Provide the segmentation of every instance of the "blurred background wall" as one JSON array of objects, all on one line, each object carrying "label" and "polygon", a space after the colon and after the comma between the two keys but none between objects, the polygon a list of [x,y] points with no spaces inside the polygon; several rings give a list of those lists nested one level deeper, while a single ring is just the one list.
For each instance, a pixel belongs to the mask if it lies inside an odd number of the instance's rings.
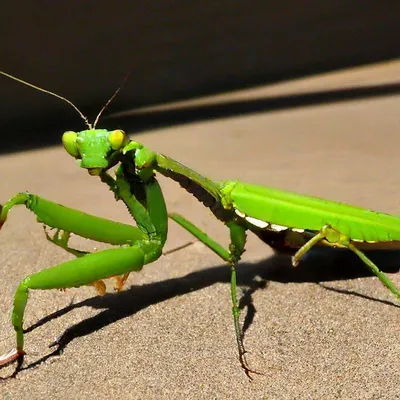
[{"label": "blurred background wall", "polygon": [[[187,2],[150,0],[144,1],[23,1],[2,4],[0,20],[0,69],[67,97],[92,118],[120,84],[128,70],[132,73],[121,93],[108,109],[108,113],[270,83],[341,68],[392,59],[399,56],[400,30],[399,20],[400,2],[392,0],[373,1],[369,0],[331,1],[306,0],[301,2],[260,0],[251,2],[192,0]],[[56,99],[0,76],[0,128],[3,137],[1,152],[59,142],[60,133],[66,129],[84,129],[79,116],[67,105]]]}]

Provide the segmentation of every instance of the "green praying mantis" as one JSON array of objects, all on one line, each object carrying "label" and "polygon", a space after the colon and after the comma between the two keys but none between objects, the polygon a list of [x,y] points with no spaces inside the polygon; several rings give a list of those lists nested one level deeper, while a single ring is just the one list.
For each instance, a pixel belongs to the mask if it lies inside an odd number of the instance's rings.
[{"label": "green praying mantis", "polygon": [[[21,367],[25,353],[24,342],[23,319],[29,291],[33,289],[62,289],[87,285],[94,286],[100,296],[105,293],[104,279],[114,278],[116,291],[122,290],[130,273],[141,270],[143,266],[156,260],[161,256],[168,232],[168,218],[172,219],[229,264],[232,311],[240,363],[249,378],[256,372],[248,366],[239,319],[239,309],[236,278],[236,266],[245,250],[246,232],[251,231],[267,244],[279,251],[285,251],[293,254],[293,266],[297,265],[303,256],[315,246],[322,246],[348,249],[355,253],[364,263],[395,296],[400,300],[400,291],[390,279],[364,254],[363,250],[391,246],[400,240],[400,217],[351,206],[345,204],[236,181],[216,182],[205,177],[167,156],[154,152],[140,143],[133,141],[121,130],[110,131],[96,128],[100,115],[117,93],[119,89],[102,109],[92,125],[73,103],[65,98],[0,71],[4,75],[19,82],[59,98],[72,106],[84,120],[88,129],[78,132],[68,131],[63,134],[62,140],[65,150],[92,176],[98,177],[113,193],[116,200],[124,202],[137,227],[93,216],[52,202],[33,194],[24,192],[14,196],[0,208],[0,229],[7,219],[8,212],[15,206],[23,205],[35,214],[38,221],[47,227],[56,229],[54,235],[45,234],[48,240],[75,256],[74,259],[28,276],[21,281],[15,293],[12,321],[16,336],[16,348],[0,357],[0,368],[17,361],[17,369]],[[185,218],[177,214],[168,214],[163,194],[156,177],[157,172],[173,180],[209,208],[215,217],[228,227],[230,235],[230,248],[225,248]],[[69,247],[68,242],[72,233],[82,237],[118,247],[91,253]]]}]

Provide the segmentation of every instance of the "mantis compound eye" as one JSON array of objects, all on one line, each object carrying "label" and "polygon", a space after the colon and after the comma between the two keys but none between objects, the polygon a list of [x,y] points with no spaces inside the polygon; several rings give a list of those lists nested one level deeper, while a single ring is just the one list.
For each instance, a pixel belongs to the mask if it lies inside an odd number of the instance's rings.
[{"label": "mantis compound eye", "polygon": [[128,140],[128,138],[123,130],[115,130],[111,132],[110,131],[108,138],[108,140],[113,150],[118,150],[122,147],[127,144]]},{"label": "mantis compound eye", "polygon": [[72,131],[68,131],[63,134],[62,138],[62,142],[65,149],[70,155],[76,158],[80,157],[76,141],[77,137],[77,133]]}]

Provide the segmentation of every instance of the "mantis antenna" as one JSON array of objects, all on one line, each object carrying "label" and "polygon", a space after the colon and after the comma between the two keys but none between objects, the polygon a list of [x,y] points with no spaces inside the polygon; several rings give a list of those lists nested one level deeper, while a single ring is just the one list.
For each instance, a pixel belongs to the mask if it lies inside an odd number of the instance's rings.
[{"label": "mantis antenna", "polygon": [[100,111],[97,116],[93,124],[93,129],[95,129],[100,117],[104,111],[108,106],[114,99],[123,87],[127,81],[131,72],[130,70],[125,76],[121,84],[118,88],[110,98],[105,104]]},{"label": "mantis antenna", "polygon": [[95,129],[100,117],[104,111],[113,100],[125,84],[130,74],[130,70],[126,75],[122,83],[118,89],[114,93],[108,101],[107,101],[98,114],[93,124],[93,126],[89,123],[88,119],[71,101],[64,97],[48,90],[42,88],[26,81],[4,72],[0,70],[0,74],[5,76],[20,83],[33,88],[37,90],[53,96],[65,102],[71,106],[76,110],[87,126],[90,130]]},{"label": "mantis antenna", "polygon": [[33,88],[37,90],[53,96],[62,100],[67,103],[75,109],[84,121],[87,126],[91,129],[92,129],[92,127],[88,120],[80,110],[69,100],[64,97],[35,85],[14,76],[6,73],[0,70],[0,74],[5,76],[18,82]]}]

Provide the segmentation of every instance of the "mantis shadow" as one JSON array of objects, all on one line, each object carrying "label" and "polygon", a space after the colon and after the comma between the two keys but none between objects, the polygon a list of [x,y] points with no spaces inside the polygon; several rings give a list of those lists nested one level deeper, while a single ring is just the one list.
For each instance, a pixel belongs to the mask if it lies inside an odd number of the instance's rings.
[{"label": "mantis shadow", "polygon": [[[306,282],[311,283],[315,283],[327,290],[333,291],[337,293],[352,295],[391,306],[400,307],[396,303],[361,294],[350,290],[340,289],[321,283],[325,282],[354,279],[371,276],[375,276],[367,266],[353,253],[349,250],[345,249],[321,248],[314,248],[304,256],[298,266],[294,268],[291,263],[290,259],[287,255],[275,254],[273,263],[268,270],[260,271],[261,278],[282,283],[302,283]],[[368,250],[363,253],[374,262],[382,272],[389,273],[394,273],[400,271],[400,250]]]},{"label": "mantis shadow", "polygon": [[[52,346],[57,347],[54,351],[27,366],[20,368],[19,371],[32,368],[52,357],[60,355],[69,343],[75,339],[89,335],[115,322],[133,315],[139,311],[155,304],[205,288],[217,283],[224,283],[229,284],[230,280],[229,268],[224,264],[194,272],[182,277],[169,279],[140,286],[132,286],[128,289],[120,293],[109,293],[102,297],[98,296],[70,305],[43,318],[25,330],[27,334],[42,325],[65,314],[74,309],[82,307],[89,307],[103,311],[92,317],[79,322],[66,329]],[[282,283],[305,282],[317,283],[323,288],[343,294],[358,296],[369,300],[381,302],[386,305],[398,307],[395,303],[367,296],[351,291],[330,287],[320,283],[329,281],[353,279],[372,275],[355,255],[346,250],[320,249],[311,250],[298,267],[292,268],[291,259],[288,255],[277,254],[255,263],[240,263],[238,267],[238,283],[243,292],[241,297],[240,308],[247,308],[243,325],[243,336],[252,323],[256,312],[252,296],[256,291],[267,287],[267,283],[273,281]],[[367,255],[381,266],[386,265],[385,272],[394,272],[399,270],[400,251],[370,251]]]}]

